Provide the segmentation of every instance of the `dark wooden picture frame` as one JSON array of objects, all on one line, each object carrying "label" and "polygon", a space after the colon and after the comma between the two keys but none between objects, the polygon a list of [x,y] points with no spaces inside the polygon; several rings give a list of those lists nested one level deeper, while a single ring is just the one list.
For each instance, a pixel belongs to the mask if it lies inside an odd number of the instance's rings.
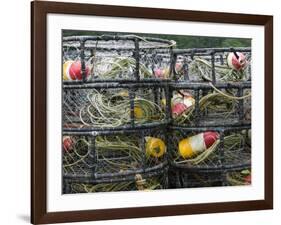
[{"label": "dark wooden picture frame", "polygon": [[[31,113],[31,212],[31,222],[34,224],[67,222],[130,218],[166,216],[237,211],[273,209],[273,16],[224,13],[194,11],[148,8],[125,7],[87,4],[67,3],[37,1],[31,3]],[[264,63],[265,67],[265,81],[264,85],[265,89],[265,144],[264,149],[265,155],[264,200],[195,204],[123,208],[58,212],[47,212],[47,183],[46,179],[47,171],[46,167],[47,163],[46,151],[47,147],[47,97],[46,93],[47,87],[47,45],[47,13],[105,16],[170,20],[208,22],[217,23],[261,25],[265,27],[265,59]]]}]

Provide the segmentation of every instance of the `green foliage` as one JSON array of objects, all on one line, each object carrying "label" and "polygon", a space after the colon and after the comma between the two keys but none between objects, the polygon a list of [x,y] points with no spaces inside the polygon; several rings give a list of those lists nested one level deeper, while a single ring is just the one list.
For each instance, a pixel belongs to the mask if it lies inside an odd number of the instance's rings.
[{"label": "green foliage", "polygon": [[[154,37],[155,37],[172,40],[176,41],[177,45],[177,48],[204,48],[227,47],[250,47],[251,45],[251,39],[241,38],[216,37],[198,36],[173,35],[165,34],[154,34],[136,33],[132,33],[139,36]],[[63,36],[82,35],[96,35],[98,36],[103,34],[114,35],[121,35],[130,34],[128,33],[113,32],[91,31],[86,31],[68,30],[64,30],[63,32]]]}]

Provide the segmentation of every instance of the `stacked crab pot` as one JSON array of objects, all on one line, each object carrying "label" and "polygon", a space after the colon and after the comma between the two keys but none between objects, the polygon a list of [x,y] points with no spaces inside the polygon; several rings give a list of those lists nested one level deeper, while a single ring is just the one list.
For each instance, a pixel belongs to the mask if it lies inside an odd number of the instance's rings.
[{"label": "stacked crab pot", "polygon": [[196,187],[235,185],[251,185],[251,48],[185,49],[174,49],[175,42],[156,38],[147,38],[134,35],[101,36],[81,36],[63,37],[63,59],[62,72],[63,88],[62,159],[63,181],[63,193],[101,192]]},{"label": "stacked crab pot", "polygon": [[148,190],[168,188],[167,167],[167,130],[169,107],[165,104],[168,93],[168,85],[170,78],[171,52],[174,42],[155,38],[146,38],[133,35],[117,36],[104,35],[100,36],[81,36],[63,37],[63,63],[62,68],[63,90],[63,120],[62,127],[63,131],[62,146],[63,193],[107,192],[112,191]]},{"label": "stacked crab pot", "polygon": [[170,164],[169,171],[169,188],[198,187],[236,185],[246,185],[251,184],[251,91],[251,48],[224,48],[209,49],[181,49],[173,51],[173,81],[170,85],[170,96],[169,96],[171,107],[170,117],[172,121],[169,127],[170,134],[168,144]]}]

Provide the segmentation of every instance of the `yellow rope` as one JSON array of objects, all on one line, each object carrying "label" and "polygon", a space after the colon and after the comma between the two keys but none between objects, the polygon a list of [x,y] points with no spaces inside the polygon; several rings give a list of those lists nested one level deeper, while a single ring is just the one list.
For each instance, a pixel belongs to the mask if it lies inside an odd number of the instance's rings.
[{"label": "yellow rope", "polygon": [[219,93],[224,96],[231,99],[241,100],[247,98],[251,96],[251,93],[248,94],[240,97],[236,97],[236,96],[229,95],[223,92],[218,89],[210,82],[211,83],[209,83],[212,88]]}]

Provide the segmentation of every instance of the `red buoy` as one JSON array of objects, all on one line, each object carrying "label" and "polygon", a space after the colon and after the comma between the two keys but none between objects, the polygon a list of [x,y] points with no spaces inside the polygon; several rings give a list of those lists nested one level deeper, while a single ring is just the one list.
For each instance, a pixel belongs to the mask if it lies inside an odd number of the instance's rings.
[{"label": "red buoy", "polygon": [[64,137],[63,138],[63,148],[65,152],[69,152],[73,147],[73,143],[74,145],[72,138],[71,140],[70,136],[66,136]]},{"label": "red buoy", "polygon": [[[71,80],[82,80],[83,76],[82,75],[82,70],[81,61],[76,61],[74,62],[70,65],[68,73],[69,73],[69,78],[70,76]],[[85,70],[86,76],[87,78],[90,73],[90,70],[88,66],[86,66]]]},{"label": "red buoy", "polygon": [[246,58],[244,54],[239,52],[236,52],[236,54],[232,52],[230,54],[229,52],[227,59],[227,63],[229,67],[236,70],[240,70],[244,68],[246,66],[247,62]]}]

